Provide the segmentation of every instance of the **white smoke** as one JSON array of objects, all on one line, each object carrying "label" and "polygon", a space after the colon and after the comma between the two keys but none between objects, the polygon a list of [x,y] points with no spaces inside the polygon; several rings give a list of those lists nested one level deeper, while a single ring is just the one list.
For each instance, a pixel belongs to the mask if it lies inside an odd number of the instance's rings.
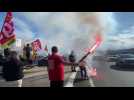
[{"label": "white smoke", "polygon": [[[83,55],[84,51],[84,49],[89,48],[95,43],[95,37],[97,34],[101,34],[103,40],[101,46],[103,47],[100,49],[104,49],[103,46],[102,46],[105,41],[107,37],[108,35],[109,37],[108,33],[113,32],[115,32],[117,27],[117,24],[115,20],[114,21],[114,17],[113,13],[109,13],[95,12],[90,12],[92,13],[86,12],[78,12],[80,13],[75,13],[77,14],[77,18],[80,25],[80,26],[84,28],[84,29],[83,33],[76,33],[79,35],[73,39],[72,46],[74,50],[79,51],[79,54]],[[105,48],[106,50],[106,47]]]},{"label": "white smoke", "polygon": [[[107,39],[106,38],[110,35],[107,33],[114,32],[115,32],[117,27],[117,24],[114,18],[114,17],[113,13],[104,13],[96,12],[92,13],[84,12],[79,12],[81,13],[77,13],[78,19],[80,20],[80,24],[85,26],[86,27],[85,34],[84,33],[82,37],[79,37],[75,39],[74,38],[74,42],[73,47],[77,48],[79,56],[78,58],[80,59],[82,55],[83,56],[85,54],[84,49],[86,48],[90,48],[95,42],[95,36],[97,35],[101,35],[102,41],[102,43],[100,47],[99,48],[99,49],[104,50],[108,49],[109,48],[105,46],[105,47],[104,49],[103,43],[106,42]],[[86,60],[88,64],[93,64],[92,63],[92,56],[94,55],[90,55]],[[98,51],[99,55],[101,54]],[[78,49],[79,47],[79,51]],[[92,65],[88,65],[90,66]]]},{"label": "white smoke", "polygon": [[[116,30],[117,24],[114,18],[114,14],[110,12],[102,13],[104,12],[19,12],[21,13],[16,13],[18,14],[21,16],[22,16],[29,21],[41,31],[37,34],[46,34],[44,35],[48,37],[42,37],[42,40],[47,41],[49,47],[56,45],[62,49],[63,49],[64,52],[70,52],[71,50],[75,50],[79,55],[83,55],[85,49],[89,48],[94,42],[95,38],[94,36],[99,33],[100,34],[103,36],[103,42],[104,42],[108,33],[113,32]],[[29,33],[33,33],[32,29]],[[26,30],[27,30],[27,28],[23,29]],[[26,36],[28,34],[27,32]],[[28,31],[30,30],[29,28]]]}]

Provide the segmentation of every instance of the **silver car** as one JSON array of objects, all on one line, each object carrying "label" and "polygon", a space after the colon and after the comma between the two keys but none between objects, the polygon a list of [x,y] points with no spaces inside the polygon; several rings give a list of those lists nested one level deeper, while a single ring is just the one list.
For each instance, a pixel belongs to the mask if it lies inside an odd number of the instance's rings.
[{"label": "silver car", "polygon": [[119,57],[118,55],[110,55],[112,56],[108,56],[107,59],[108,62],[116,62]]},{"label": "silver car", "polygon": [[119,66],[126,66],[124,67],[133,66],[134,68],[134,54],[121,54],[123,55],[119,55],[118,60],[117,58],[116,65]]}]

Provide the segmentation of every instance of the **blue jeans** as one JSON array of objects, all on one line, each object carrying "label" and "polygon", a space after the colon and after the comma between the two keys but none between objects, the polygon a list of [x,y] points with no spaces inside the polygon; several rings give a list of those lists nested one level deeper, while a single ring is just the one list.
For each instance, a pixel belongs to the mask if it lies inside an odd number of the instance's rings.
[{"label": "blue jeans", "polygon": [[33,61],[33,64],[37,64],[38,66],[38,60],[37,59]]},{"label": "blue jeans", "polygon": [[81,76],[81,77],[85,77],[86,79],[87,75],[86,68],[80,68]]}]

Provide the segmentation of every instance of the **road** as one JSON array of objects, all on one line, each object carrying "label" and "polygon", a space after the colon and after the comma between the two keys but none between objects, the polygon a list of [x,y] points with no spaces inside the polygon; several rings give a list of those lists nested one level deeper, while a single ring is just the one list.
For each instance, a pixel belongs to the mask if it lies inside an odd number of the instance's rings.
[{"label": "road", "polygon": [[[110,62],[105,61],[107,60],[101,59],[102,60],[98,59],[97,61],[97,59],[93,61],[92,62],[91,66],[97,69],[97,76],[93,77],[92,77],[88,80],[81,80],[80,77],[80,72],[78,71],[75,78],[74,83],[74,87],[134,87],[134,68],[120,68],[114,65],[114,63]],[[27,75],[25,75],[25,77],[23,81],[23,87],[49,87],[49,83],[47,71],[39,71],[41,72],[32,73]],[[69,77],[71,76],[70,67],[66,67],[65,78],[66,82],[64,83],[67,83]],[[0,82],[0,87],[11,87],[14,85],[12,84],[7,84],[1,77]],[[71,79],[72,81],[72,76]],[[33,70],[31,71],[33,72]]]},{"label": "road", "polygon": [[93,85],[96,87],[134,87],[134,68],[127,68],[127,65],[126,68],[120,68],[114,65],[116,64],[112,62],[108,62],[105,60],[95,60],[93,61],[92,62],[92,67],[96,68],[97,70],[98,75],[95,77],[90,78],[90,80],[81,80],[80,78],[80,74],[78,71],[74,85],[76,87],[93,87]]},{"label": "road", "polygon": [[[50,86],[49,83],[48,74],[46,68],[40,68],[36,67],[36,68],[29,70],[25,72],[25,76],[23,80],[23,85],[21,86],[26,87],[49,87]],[[13,82],[10,83],[6,82],[0,77],[0,87],[14,87],[15,86]],[[71,67],[66,66],[65,69],[65,84],[66,84],[71,73],[70,68]]]}]

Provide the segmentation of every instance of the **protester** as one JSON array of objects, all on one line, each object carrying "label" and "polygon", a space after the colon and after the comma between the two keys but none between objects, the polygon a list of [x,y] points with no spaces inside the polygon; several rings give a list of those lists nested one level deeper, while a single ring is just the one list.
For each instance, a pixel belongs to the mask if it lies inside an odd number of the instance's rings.
[{"label": "protester", "polygon": [[86,61],[83,61],[79,63],[80,70],[81,74],[81,78],[84,79],[88,79],[86,67],[87,66]]},{"label": "protester", "polygon": [[16,85],[12,87],[22,87],[22,80],[24,76],[23,71],[23,66],[20,60],[18,59],[17,52],[13,51],[11,51],[9,57],[9,59],[2,63],[3,67],[3,75],[2,75],[5,80],[10,83],[14,83]]},{"label": "protester", "polygon": [[64,87],[64,64],[73,65],[74,64],[75,66],[75,63],[73,63],[65,62],[62,57],[58,54],[58,49],[55,45],[53,48],[52,46],[52,53],[48,58],[48,63],[49,67],[48,65],[48,71],[50,83],[50,87]]},{"label": "protester", "polygon": [[19,58],[21,62],[25,62],[25,60],[23,56],[21,55],[19,55]]},{"label": "protester", "polygon": [[5,60],[4,55],[3,57],[2,53],[0,53],[0,67]]},{"label": "protester", "polygon": [[36,51],[33,51],[32,58],[33,64],[37,64],[38,66],[38,59],[37,55],[38,55]]},{"label": "protester", "polygon": [[31,54],[32,48],[31,50],[30,44],[27,44],[26,48],[25,46],[26,54],[26,58],[29,63],[30,61]]},{"label": "protester", "polygon": [[[74,52],[73,50],[69,56],[69,61],[73,63],[75,63],[76,59],[74,53]],[[76,72],[75,66],[73,64],[71,67],[72,72]]]},{"label": "protester", "polygon": [[7,58],[8,57],[10,53],[10,49],[9,48],[5,48],[7,49],[4,49],[4,57]]},{"label": "protester", "polygon": [[26,61],[27,58],[26,57],[26,46],[24,46],[23,49],[23,57]]}]

